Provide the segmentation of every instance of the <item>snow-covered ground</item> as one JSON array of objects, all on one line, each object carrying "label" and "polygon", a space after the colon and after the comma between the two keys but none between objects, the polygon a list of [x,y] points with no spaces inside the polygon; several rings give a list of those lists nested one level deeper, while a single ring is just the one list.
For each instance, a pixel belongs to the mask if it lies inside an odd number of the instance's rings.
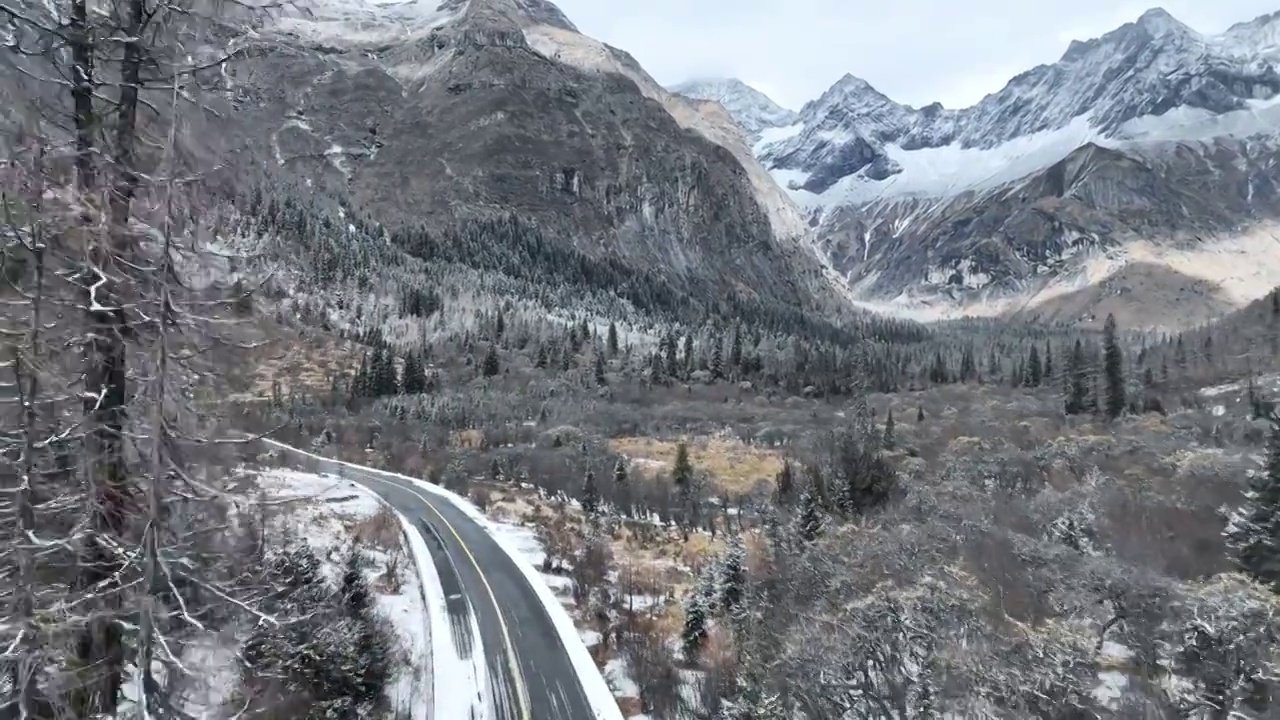
[{"label": "snow-covered ground", "polygon": [[[1212,398],[1237,393],[1246,393],[1249,384],[1243,380],[1204,388],[1198,391],[1203,396]],[[1264,374],[1254,378],[1254,386],[1257,391],[1268,396],[1276,392],[1280,392],[1280,374]]]}]

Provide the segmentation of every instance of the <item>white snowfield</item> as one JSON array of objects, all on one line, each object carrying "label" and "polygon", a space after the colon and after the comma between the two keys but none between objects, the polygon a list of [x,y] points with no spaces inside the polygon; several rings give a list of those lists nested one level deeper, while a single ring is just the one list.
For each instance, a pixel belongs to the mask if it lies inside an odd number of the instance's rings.
[{"label": "white snowfield", "polygon": [[[527,560],[509,534],[495,531],[495,527],[478,508],[462,497],[421,479],[322,457],[273,440],[261,439],[264,445],[306,458],[320,468],[339,476],[348,469],[403,485],[407,484],[421,492],[446,500],[485,528],[524,576],[541,601],[558,634],[590,703],[597,720],[624,720],[614,695],[583,642],[569,614],[535,568]],[[483,653],[474,653],[475,661],[462,661],[452,648],[440,649],[446,642],[432,642],[432,657],[435,664],[435,720],[467,720],[485,717],[491,706],[484,683]],[[415,562],[421,576],[428,605],[433,638],[446,638],[451,635],[444,593],[429,550],[421,536],[406,517],[397,513],[411,541]],[[480,629],[473,627],[475,648],[480,646]]]},{"label": "white snowfield", "polygon": [[[794,200],[807,209],[824,209],[851,204],[856,205],[900,197],[927,198],[950,198],[967,191],[988,191],[1016,181],[1056,163],[1081,146],[1090,143],[1118,150],[1141,150],[1153,144],[1209,142],[1217,138],[1245,139],[1255,137],[1273,137],[1280,133],[1280,96],[1267,100],[1251,100],[1244,109],[1217,115],[1201,109],[1180,107],[1159,116],[1150,115],[1132,119],[1110,137],[1098,131],[1089,115],[1078,116],[1062,127],[1018,137],[994,148],[965,148],[958,142],[946,146],[905,151],[896,144],[886,144],[885,153],[903,168],[901,172],[879,182],[856,174],[846,176],[819,195],[799,188],[810,177],[807,172],[777,168],[770,171],[777,182],[788,190]],[[798,134],[802,126],[794,125],[765,131],[754,149],[758,155]]]}]

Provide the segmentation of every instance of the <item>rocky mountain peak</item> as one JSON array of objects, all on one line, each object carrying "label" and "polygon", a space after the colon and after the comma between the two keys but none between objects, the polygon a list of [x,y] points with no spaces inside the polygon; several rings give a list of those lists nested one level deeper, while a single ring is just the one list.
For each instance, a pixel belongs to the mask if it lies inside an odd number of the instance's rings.
[{"label": "rocky mountain peak", "polygon": [[488,18],[501,17],[522,27],[536,25],[544,25],[572,32],[579,32],[577,28],[557,6],[546,0],[466,0],[468,7],[467,16]]},{"label": "rocky mountain peak", "polygon": [[1280,62],[1280,11],[1260,16],[1252,20],[1235,24],[1216,39],[1219,47],[1224,53],[1238,56],[1263,58],[1273,62]]},{"label": "rocky mountain peak", "polygon": [[1146,11],[1134,22],[1135,26],[1155,38],[1164,38],[1170,36],[1198,36],[1198,33],[1178,20],[1161,7],[1155,7]]},{"label": "rocky mountain peak", "polygon": [[737,78],[699,78],[684,82],[669,88],[670,91],[693,99],[719,102],[734,120],[753,139],[766,129],[786,126],[796,121],[797,113],[779,105],[765,94]]},{"label": "rocky mountain peak", "polygon": [[880,106],[899,105],[862,78],[846,73],[816,100],[807,103],[800,112],[805,113],[813,112],[816,108],[828,106],[834,104],[868,106]]},{"label": "rocky mountain peak", "polygon": [[1146,11],[1134,21],[1126,24],[1097,38],[1082,41],[1073,39],[1059,63],[1097,63],[1099,55],[1103,55],[1102,63],[1114,64],[1116,56],[1130,56],[1140,53],[1151,56],[1179,55],[1189,48],[1204,46],[1204,36],[1183,23],[1161,8],[1156,7]]}]

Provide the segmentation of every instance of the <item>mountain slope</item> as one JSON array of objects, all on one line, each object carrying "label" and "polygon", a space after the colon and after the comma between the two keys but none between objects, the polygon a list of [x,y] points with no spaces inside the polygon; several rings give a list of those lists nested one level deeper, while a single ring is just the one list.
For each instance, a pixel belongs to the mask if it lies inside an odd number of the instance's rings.
[{"label": "mountain slope", "polygon": [[671,92],[695,99],[718,102],[750,136],[757,137],[765,129],[786,126],[796,122],[798,113],[780,106],[766,95],[739,80],[731,78],[706,78],[687,81],[670,88]]},{"label": "mountain slope", "polygon": [[[215,35],[226,47],[192,48],[196,58],[236,48],[236,61],[195,74],[207,112],[184,118],[182,159],[207,178],[203,184],[243,198],[254,184],[283,186],[332,199],[420,251],[437,251],[486,271],[531,270],[523,280],[557,283],[556,292],[582,284],[657,300],[649,307],[700,318],[749,305],[779,318],[799,313],[826,320],[848,307],[812,252],[799,208],[755,158],[747,138],[721,106],[666,92],[628,54],[582,35],[555,5],[537,0],[418,0],[368,3],[358,0],[308,0],[269,7],[246,34]],[[26,121],[42,87],[24,80],[28,75],[54,77],[61,71],[39,55],[21,56],[22,73],[0,70],[0,97],[15,100],[0,111],[0,125],[8,129]],[[58,87],[45,83],[52,104],[66,104]],[[148,102],[167,108],[162,89]],[[462,257],[476,247],[488,258]],[[46,5],[30,0],[33,17]],[[533,277],[553,264],[556,272]]]},{"label": "mountain slope", "polygon": [[798,209],[757,162],[729,119],[662,90],[628,55],[582,36],[554,5],[536,0],[476,0],[438,4],[431,1],[388,5],[317,4],[275,21],[268,51],[237,70],[247,135],[270,137],[269,152],[284,169],[344,191],[382,223],[446,234],[511,216],[546,241],[592,257],[618,262],[638,273],[653,273],[706,307],[735,295],[795,309],[828,305],[836,297],[809,252],[795,242],[804,230]]},{"label": "mountain slope", "polygon": [[[1271,239],[1280,219],[1276,130],[1280,128],[1279,13],[1237,25],[1217,37],[1199,34],[1159,9],[1097,39],[1072,43],[1058,63],[1033,68],[968,109],[952,110],[936,104],[918,109],[894,102],[864,81],[849,75],[801,110],[797,126],[766,132],[756,149],[760,158],[797,199],[821,217],[817,242],[862,302],[925,315],[1026,313],[1048,300],[1094,286],[1138,257],[1183,258],[1190,280],[1207,282],[1232,304],[1246,303],[1280,282],[1280,262]],[[1078,303],[1045,305],[1046,318],[1087,320],[1093,313]],[[1136,322],[1151,323],[1176,310],[1165,305],[1142,307],[1140,293],[1132,293]],[[1051,307],[1076,307],[1081,313],[1063,315]],[[1188,292],[1187,307],[1200,302]]]}]

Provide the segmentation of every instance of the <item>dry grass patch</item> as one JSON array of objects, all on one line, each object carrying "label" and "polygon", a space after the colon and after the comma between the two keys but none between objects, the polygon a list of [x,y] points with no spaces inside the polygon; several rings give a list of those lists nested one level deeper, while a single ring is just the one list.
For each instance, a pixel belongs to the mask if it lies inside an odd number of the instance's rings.
[{"label": "dry grass patch", "polygon": [[329,391],[332,376],[344,373],[351,374],[358,368],[364,349],[355,343],[326,334],[300,336],[266,346],[255,369],[251,395],[262,399],[271,396],[273,383],[277,381],[286,395],[290,390],[312,392]]},{"label": "dry grass patch", "polygon": [[[658,598],[670,596],[672,591],[688,584],[689,577],[687,572],[670,563],[659,562],[653,559],[640,559],[628,557],[621,562],[618,572],[618,583],[622,590],[633,595],[640,595]],[[614,545],[615,554],[620,549],[618,545]]]},{"label": "dry grass patch", "polygon": [[474,429],[450,432],[449,442],[451,447],[455,448],[472,449],[483,449],[485,446],[485,435],[482,430]]},{"label": "dry grass patch", "polygon": [[[707,473],[721,490],[746,494],[762,482],[771,482],[782,467],[783,459],[781,454],[774,450],[752,446],[733,438],[703,438],[688,441],[691,462],[695,469]],[[679,441],[644,437],[625,437],[609,440],[610,449],[633,460],[637,471],[652,476],[669,471],[674,462]]]},{"label": "dry grass patch", "polygon": [[369,545],[388,552],[398,551],[401,547],[401,526],[397,517],[389,507],[383,506],[373,515],[356,521],[350,528],[352,536],[360,543]]},{"label": "dry grass patch", "polygon": [[624,696],[620,696],[615,698],[624,717],[632,717],[636,715],[640,715],[643,709],[640,699],[636,697]]}]

